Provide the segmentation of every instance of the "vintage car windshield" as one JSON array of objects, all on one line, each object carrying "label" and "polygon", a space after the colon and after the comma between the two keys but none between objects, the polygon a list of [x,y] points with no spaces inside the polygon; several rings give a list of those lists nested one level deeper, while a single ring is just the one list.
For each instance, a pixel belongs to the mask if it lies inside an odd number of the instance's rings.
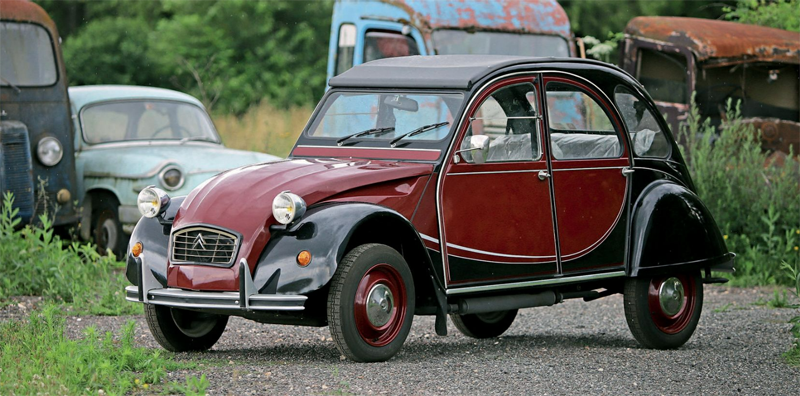
[{"label": "vintage car windshield", "polygon": [[454,115],[463,101],[463,94],[457,93],[372,93],[346,93],[338,92],[330,95],[308,130],[307,135],[313,138],[334,138],[338,140],[357,133],[379,128],[379,131],[348,139],[354,142],[360,140],[381,140],[388,146],[389,142],[403,135],[423,127],[432,128],[421,133],[403,137],[402,142],[439,141],[445,138],[451,129]]},{"label": "vintage car windshield", "polygon": [[44,86],[49,86],[57,82],[57,72],[53,49],[50,36],[45,29],[37,25],[26,23],[0,22],[0,86],[21,86],[25,87]]},{"label": "vintage car windshield", "polygon": [[99,143],[123,141],[158,140],[193,140],[219,142],[219,139],[209,118],[201,108],[192,104],[171,101],[155,100],[136,100],[115,102],[93,105],[84,109],[81,114],[81,120],[84,139],[87,143]]},{"label": "vintage car windshield", "polygon": [[563,38],[558,36],[535,34],[523,34],[479,31],[470,33],[462,30],[437,30],[433,32],[434,47],[437,55],[460,54],[501,55],[569,57],[569,43]]}]

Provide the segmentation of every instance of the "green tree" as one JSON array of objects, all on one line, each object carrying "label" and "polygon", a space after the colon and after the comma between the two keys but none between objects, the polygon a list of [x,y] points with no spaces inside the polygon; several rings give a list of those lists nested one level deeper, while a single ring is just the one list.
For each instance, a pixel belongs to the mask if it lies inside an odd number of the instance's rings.
[{"label": "green tree", "polygon": [[800,3],[796,0],[775,0],[771,1],[761,0],[739,0],[735,7],[727,7],[724,9],[726,13],[724,18],[743,23],[770,27],[792,31],[800,32]]}]

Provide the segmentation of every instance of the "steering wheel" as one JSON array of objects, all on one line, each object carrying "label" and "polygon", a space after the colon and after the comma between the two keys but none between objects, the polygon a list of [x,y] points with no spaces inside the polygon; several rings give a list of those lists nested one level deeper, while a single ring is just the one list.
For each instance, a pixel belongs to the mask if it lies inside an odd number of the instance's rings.
[{"label": "steering wheel", "polygon": [[[160,134],[169,130],[170,129],[167,129],[172,127],[172,125],[167,125],[165,126],[160,128],[155,131],[151,136],[151,138],[155,138]],[[176,129],[179,131],[185,132],[186,137],[187,136],[192,136],[191,131],[190,131],[186,128],[182,126],[178,125]]]}]

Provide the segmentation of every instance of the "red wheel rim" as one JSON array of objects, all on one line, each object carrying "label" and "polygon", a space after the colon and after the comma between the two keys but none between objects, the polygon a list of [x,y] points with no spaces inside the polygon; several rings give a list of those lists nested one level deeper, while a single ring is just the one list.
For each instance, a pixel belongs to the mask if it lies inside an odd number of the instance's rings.
[{"label": "red wheel rim", "polygon": [[[696,302],[696,288],[694,276],[683,275],[655,278],[650,281],[648,292],[648,306],[654,324],[659,330],[667,334],[675,334],[683,330],[688,325],[695,310]],[[682,292],[676,291],[682,288]]]},{"label": "red wheel rim", "polygon": [[406,289],[402,278],[396,269],[387,264],[377,264],[368,270],[362,278],[357,288],[354,305],[354,313],[357,330],[362,339],[370,345],[377,347],[385,346],[394,340],[402,327],[406,312]]}]

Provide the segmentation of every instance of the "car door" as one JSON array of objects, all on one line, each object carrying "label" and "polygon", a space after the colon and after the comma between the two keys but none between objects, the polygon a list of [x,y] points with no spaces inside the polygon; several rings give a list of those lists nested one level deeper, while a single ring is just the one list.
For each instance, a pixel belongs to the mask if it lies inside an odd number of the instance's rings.
[{"label": "car door", "polygon": [[561,274],[566,276],[622,268],[624,264],[627,217],[628,168],[631,164],[628,147],[623,136],[623,127],[609,100],[589,82],[573,76],[552,74],[543,79],[546,101],[547,137],[550,147],[553,190]]},{"label": "car door", "polygon": [[[550,186],[547,180],[548,167],[540,115],[541,101],[540,90],[537,79],[531,76],[505,80],[493,85],[477,98],[468,113],[467,122],[456,141],[458,154],[446,165],[439,192],[441,219],[441,247],[445,262],[447,287],[457,287],[479,283],[502,282],[552,276],[558,273]],[[474,138],[488,143],[488,150],[470,150],[470,141]]]}]

